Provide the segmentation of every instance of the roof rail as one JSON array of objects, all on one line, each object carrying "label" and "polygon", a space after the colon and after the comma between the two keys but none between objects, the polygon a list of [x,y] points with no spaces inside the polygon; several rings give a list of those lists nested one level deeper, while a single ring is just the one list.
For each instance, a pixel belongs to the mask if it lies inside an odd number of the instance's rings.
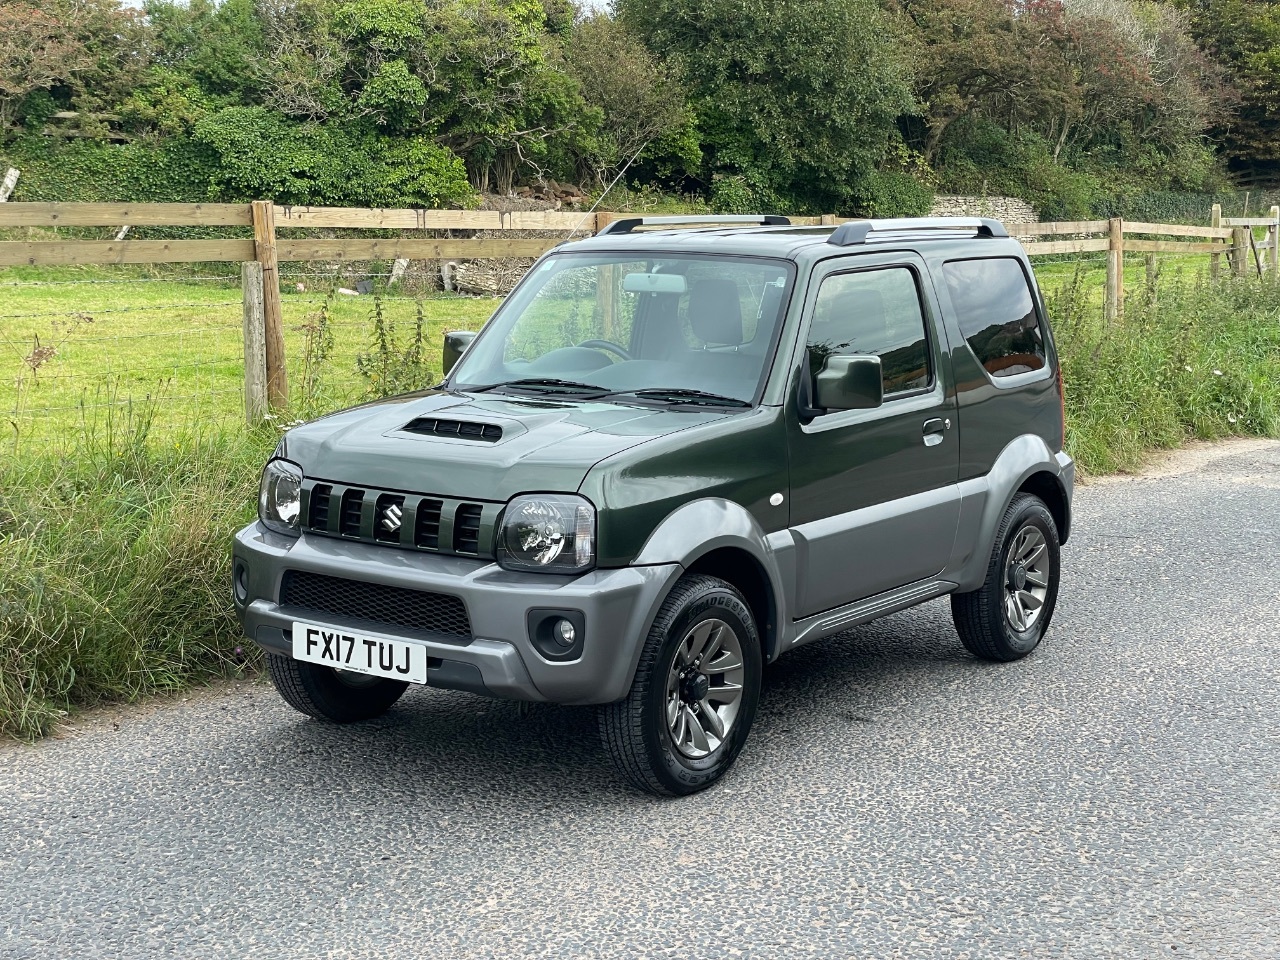
[{"label": "roof rail", "polygon": [[930,239],[930,233],[941,232],[990,238],[1006,238],[1010,235],[999,221],[987,218],[959,217],[926,217],[855,221],[846,222],[834,230],[827,242],[837,246],[852,246],[880,240],[901,239]]},{"label": "roof rail", "polygon": [[634,232],[637,227],[646,226],[678,226],[749,225],[790,226],[791,222],[788,217],[776,215],[712,215],[708,216],[659,216],[628,218],[616,220],[605,226],[596,236],[626,234]]}]

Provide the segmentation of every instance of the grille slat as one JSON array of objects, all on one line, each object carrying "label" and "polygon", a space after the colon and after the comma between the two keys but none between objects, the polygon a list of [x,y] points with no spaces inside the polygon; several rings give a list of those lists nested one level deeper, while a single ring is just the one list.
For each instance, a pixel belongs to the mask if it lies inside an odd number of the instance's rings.
[{"label": "grille slat", "polygon": [[479,533],[482,514],[482,507],[478,504],[464,504],[458,508],[455,520],[453,539],[454,552],[474,554],[479,552]]},{"label": "grille slat", "polygon": [[345,536],[359,536],[361,532],[361,525],[364,491],[357,489],[348,489],[342,494],[339,522],[339,533]]},{"label": "grille slat", "polygon": [[441,634],[470,641],[472,637],[469,615],[462,600],[458,597],[297,571],[287,571],[282,580],[280,604],[305,610],[366,622],[375,627],[395,627]]},{"label": "grille slat", "polygon": [[414,538],[414,542],[416,546],[435,550],[439,548],[439,531],[443,505],[442,501],[435,499],[424,499],[419,503]]},{"label": "grille slat", "polygon": [[317,485],[311,490],[309,525],[320,530],[327,530],[329,521],[330,501],[332,490],[331,485]]}]

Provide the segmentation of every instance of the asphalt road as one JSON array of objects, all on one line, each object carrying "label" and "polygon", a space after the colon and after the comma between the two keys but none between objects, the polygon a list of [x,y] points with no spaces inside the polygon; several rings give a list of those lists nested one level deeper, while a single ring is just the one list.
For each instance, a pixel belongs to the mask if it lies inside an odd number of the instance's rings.
[{"label": "asphalt road", "polygon": [[633,793],[612,777],[588,711],[541,707],[522,719],[514,706],[430,690],[411,693],[388,718],[354,730],[329,728],[293,715],[266,686],[249,685],[123,715],[33,747],[0,746],[0,956],[5,958],[156,957],[949,957],[1280,957],[1280,444],[1249,444],[1188,461],[1164,476],[1086,486],[1077,492],[1077,530],[1064,554],[1065,581],[1051,638],[1028,660],[1000,667],[971,660],[956,641],[945,602],[930,604],[789,655],[767,673],[760,717],[736,769],[719,788],[686,800],[661,801]]}]

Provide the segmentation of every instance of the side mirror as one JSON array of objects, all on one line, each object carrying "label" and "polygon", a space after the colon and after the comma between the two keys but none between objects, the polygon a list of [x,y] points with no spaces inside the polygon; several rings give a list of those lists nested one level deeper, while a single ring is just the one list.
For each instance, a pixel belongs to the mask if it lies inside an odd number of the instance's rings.
[{"label": "side mirror", "polygon": [[880,357],[871,355],[831,356],[826,359],[823,369],[817,374],[815,388],[816,406],[829,411],[878,408],[883,403],[883,383]]},{"label": "side mirror", "polygon": [[443,340],[442,363],[442,376],[447,377],[460,358],[478,334],[470,331],[451,331],[444,334]]}]

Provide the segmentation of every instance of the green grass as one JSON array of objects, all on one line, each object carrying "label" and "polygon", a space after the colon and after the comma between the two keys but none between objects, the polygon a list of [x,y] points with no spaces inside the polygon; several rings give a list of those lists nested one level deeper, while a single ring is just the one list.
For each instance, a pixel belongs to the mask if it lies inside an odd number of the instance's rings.
[{"label": "green grass", "polygon": [[[230,604],[229,541],[234,530],[253,516],[258,470],[280,434],[274,425],[249,432],[241,414],[239,284],[116,270],[41,271],[0,274],[1,414],[18,408],[0,460],[0,733],[24,739],[42,735],[69,709],[103,700],[126,700],[257,669],[255,655],[239,635]],[[1190,437],[1280,435],[1280,286],[1249,281],[1202,282],[1196,270],[1169,271],[1154,291],[1146,289],[1141,262],[1127,266],[1128,305],[1121,323],[1102,319],[1101,267],[1047,264],[1038,271],[1050,306],[1067,382],[1068,446],[1085,474],[1137,468],[1153,448],[1175,446]],[[413,336],[419,308],[412,300],[384,300],[383,335],[392,323],[397,345],[373,354],[362,376],[355,361],[374,339],[371,297],[334,299],[327,314],[334,344],[326,360],[312,367],[314,390],[304,391],[307,325],[314,331],[324,297],[310,291],[285,296],[285,316],[294,394],[304,414],[363,397],[381,376],[387,389],[424,373],[400,363]],[[446,328],[479,326],[495,302],[436,297],[423,302],[424,366],[438,370],[440,333]],[[59,351],[33,377],[21,361],[35,334]],[[17,282],[123,278],[127,284],[3,286]],[[65,326],[81,310],[93,318]],[[323,338],[313,331],[311,357]]]},{"label": "green grass", "polygon": [[[157,398],[153,434],[189,431],[193,425],[230,424],[243,421],[243,351],[242,310],[238,277],[200,279],[130,274],[96,268],[0,272],[0,424],[8,423],[6,443],[21,448],[44,443],[70,425],[101,419],[107,409]],[[356,372],[356,355],[369,351],[373,328],[374,297],[329,296],[333,283],[289,278],[283,301],[286,352],[291,384],[311,386],[297,395],[296,414],[303,415],[354,403],[375,391],[370,381]],[[447,329],[477,329],[496,307],[497,300],[434,295],[422,300],[384,292],[380,302],[386,323],[404,331],[413,327],[421,303],[427,348],[425,364],[431,374],[440,374],[440,337]],[[307,378],[308,333],[323,309],[334,347],[316,377]],[[296,281],[308,288],[298,293]]]}]

